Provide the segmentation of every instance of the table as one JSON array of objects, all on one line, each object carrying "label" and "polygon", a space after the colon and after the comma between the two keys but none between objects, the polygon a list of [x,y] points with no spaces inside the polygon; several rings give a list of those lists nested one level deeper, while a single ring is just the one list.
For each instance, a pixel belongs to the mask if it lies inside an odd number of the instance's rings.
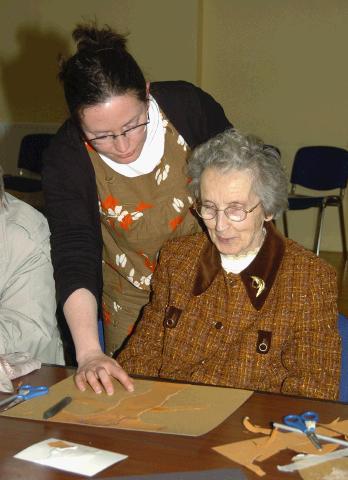
[{"label": "table", "polygon": [[[241,421],[245,416],[249,416],[252,422],[261,426],[268,427],[271,421],[281,422],[283,416],[291,412],[301,412],[307,410],[314,410],[318,412],[322,423],[328,423],[338,416],[348,418],[348,404],[327,401],[313,400],[276,394],[254,393],[242,406],[219,426],[207,434],[200,437],[191,437],[101,428],[67,424],[51,423],[0,417],[1,444],[0,451],[0,479],[13,480],[56,480],[82,478],[78,475],[49,468],[13,458],[13,455],[34,443],[53,437],[129,455],[129,458],[108,468],[92,478],[101,478],[166,472],[204,470],[220,468],[243,468],[210,449],[214,446],[252,438],[252,433],[246,433]],[[74,370],[69,368],[53,366],[44,366],[40,369],[20,379],[26,383],[52,385],[72,374]],[[276,480],[300,479],[297,473],[289,474],[278,472],[275,466],[290,463],[292,454],[290,451],[283,451],[260,465],[266,472],[266,478]],[[261,479],[245,468],[244,472],[248,479]],[[0,399],[5,396],[0,393]]]}]

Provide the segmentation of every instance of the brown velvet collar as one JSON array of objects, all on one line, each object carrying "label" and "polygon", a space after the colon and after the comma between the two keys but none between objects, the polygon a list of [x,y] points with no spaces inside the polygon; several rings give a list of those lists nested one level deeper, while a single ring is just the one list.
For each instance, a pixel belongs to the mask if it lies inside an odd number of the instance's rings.
[{"label": "brown velvet collar", "polygon": [[[240,274],[250,300],[255,309],[260,310],[262,307],[273,285],[283,257],[285,249],[285,245],[283,237],[279,234],[274,226],[271,222],[265,222],[266,236],[263,244],[257,255],[250,265],[244,270]],[[202,294],[212,283],[219,271],[221,271],[221,259],[220,254],[214,244],[209,239],[201,252],[198,264],[198,268],[192,292],[195,297]]]}]

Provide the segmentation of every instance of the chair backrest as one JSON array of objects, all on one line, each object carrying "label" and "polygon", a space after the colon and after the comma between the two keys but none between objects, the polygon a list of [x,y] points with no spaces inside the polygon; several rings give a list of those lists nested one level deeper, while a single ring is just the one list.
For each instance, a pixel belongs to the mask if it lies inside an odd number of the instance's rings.
[{"label": "chair backrest", "polygon": [[329,146],[310,146],[300,148],[296,153],[292,169],[290,182],[294,184],[300,185],[309,189],[320,190],[345,189],[347,184],[348,176],[348,151],[342,148]]},{"label": "chair backrest", "polygon": [[338,328],[341,338],[341,368],[340,389],[340,393],[339,397],[340,401],[348,402],[348,319],[343,314],[339,314],[338,323]]},{"label": "chair backrest", "polygon": [[28,134],[23,137],[21,142],[18,160],[18,169],[24,169],[41,175],[42,167],[42,155],[44,151],[48,146],[54,134],[44,133],[38,133],[36,134]]}]

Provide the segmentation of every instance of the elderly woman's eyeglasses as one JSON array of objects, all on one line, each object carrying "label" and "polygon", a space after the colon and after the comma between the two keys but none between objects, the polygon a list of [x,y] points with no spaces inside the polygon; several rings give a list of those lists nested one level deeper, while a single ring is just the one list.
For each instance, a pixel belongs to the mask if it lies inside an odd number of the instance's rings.
[{"label": "elderly woman's eyeglasses", "polygon": [[147,121],[134,126],[125,130],[119,134],[110,134],[97,137],[87,140],[92,146],[97,147],[107,146],[113,144],[118,138],[122,137],[128,139],[134,138],[145,131],[146,128],[150,121],[148,112],[147,114]]},{"label": "elderly woman's eyeglasses", "polygon": [[232,204],[224,209],[218,209],[214,206],[208,204],[196,203],[194,208],[198,215],[205,220],[210,220],[214,219],[219,211],[223,211],[227,218],[232,221],[236,222],[240,222],[246,219],[247,215],[256,209],[261,203],[261,200],[253,207],[247,210],[242,207],[238,204]]}]

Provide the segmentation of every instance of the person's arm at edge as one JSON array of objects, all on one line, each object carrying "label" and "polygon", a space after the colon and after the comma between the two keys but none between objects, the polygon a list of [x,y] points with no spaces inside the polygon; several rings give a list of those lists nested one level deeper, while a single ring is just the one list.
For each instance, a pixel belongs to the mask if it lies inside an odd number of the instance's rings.
[{"label": "person's arm at edge", "polygon": [[6,261],[2,266],[1,270],[4,274],[1,282],[0,323],[0,353],[29,352],[35,358],[43,362],[64,365],[63,350],[57,326],[55,291],[49,252],[49,232],[46,220],[39,212],[23,202],[12,197],[8,203],[9,220],[4,226],[5,235],[0,241],[4,239],[3,247],[6,252]]}]

